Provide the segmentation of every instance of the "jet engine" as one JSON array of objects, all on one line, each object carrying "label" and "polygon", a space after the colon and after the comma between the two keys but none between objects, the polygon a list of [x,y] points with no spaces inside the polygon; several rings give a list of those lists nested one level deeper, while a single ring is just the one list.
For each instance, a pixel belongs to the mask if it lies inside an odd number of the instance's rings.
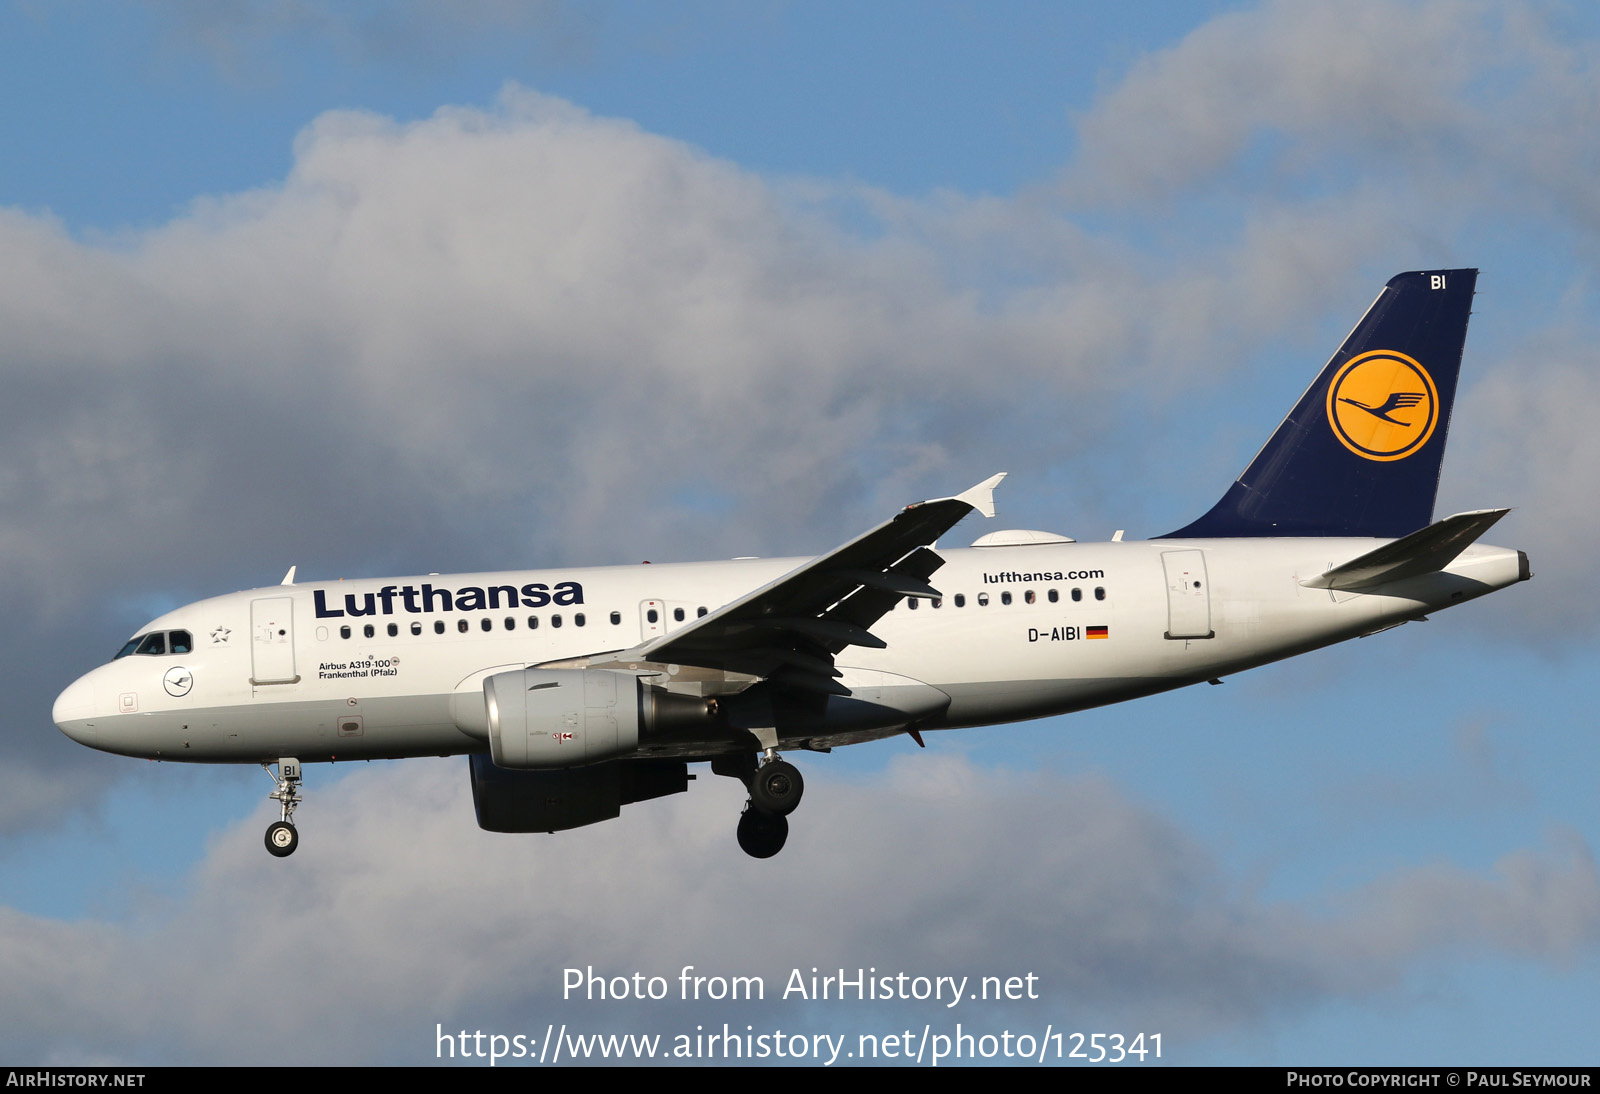
[{"label": "jet engine", "polygon": [[523,669],[492,675],[483,684],[490,750],[494,765],[513,770],[547,770],[579,767],[626,756],[638,747],[641,741],[673,727],[704,727],[711,722],[710,706],[705,699],[675,694],[651,685],[633,673],[595,669]]}]

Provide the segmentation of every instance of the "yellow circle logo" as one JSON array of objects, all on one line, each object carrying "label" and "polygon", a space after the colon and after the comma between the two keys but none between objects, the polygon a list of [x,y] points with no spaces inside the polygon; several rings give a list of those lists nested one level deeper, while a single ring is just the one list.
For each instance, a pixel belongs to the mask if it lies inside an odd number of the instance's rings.
[{"label": "yellow circle logo", "polygon": [[1329,385],[1326,411],[1331,429],[1344,447],[1365,458],[1378,461],[1400,460],[1412,454],[1427,442],[1438,420],[1438,399],[1435,386],[1427,371],[1414,359],[1397,351],[1380,350],[1358,355],[1343,366]]}]

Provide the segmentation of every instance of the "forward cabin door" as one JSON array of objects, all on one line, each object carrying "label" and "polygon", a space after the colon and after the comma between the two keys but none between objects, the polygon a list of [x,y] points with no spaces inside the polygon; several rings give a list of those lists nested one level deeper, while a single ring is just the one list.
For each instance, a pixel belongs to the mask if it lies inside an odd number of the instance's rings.
[{"label": "forward cabin door", "polygon": [[292,618],[293,597],[283,596],[256,599],[251,602],[252,664],[252,683],[257,685],[291,683],[299,679],[295,669],[295,661]]},{"label": "forward cabin door", "polygon": [[1206,639],[1214,636],[1211,621],[1209,589],[1203,551],[1195,549],[1162,552],[1162,558],[1167,594],[1169,622],[1165,637],[1169,639]]}]

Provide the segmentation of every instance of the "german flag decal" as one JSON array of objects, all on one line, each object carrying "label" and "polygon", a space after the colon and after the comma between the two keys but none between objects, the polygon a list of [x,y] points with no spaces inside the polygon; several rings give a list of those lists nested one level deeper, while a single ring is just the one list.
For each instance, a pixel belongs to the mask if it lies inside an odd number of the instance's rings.
[{"label": "german flag decal", "polygon": [[1085,637],[1088,639],[1107,639],[1109,636],[1109,626],[1088,626],[1085,630]]}]

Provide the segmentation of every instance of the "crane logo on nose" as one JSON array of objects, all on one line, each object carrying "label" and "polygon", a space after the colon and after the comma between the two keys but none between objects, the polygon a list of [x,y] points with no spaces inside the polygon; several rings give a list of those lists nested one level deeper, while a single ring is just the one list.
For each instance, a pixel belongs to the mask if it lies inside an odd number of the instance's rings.
[{"label": "crane logo on nose", "polygon": [[180,666],[174,666],[167,671],[163,681],[164,687],[167,693],[175,697],[181,697],[188,694],[193,684],[193,677],[190,671]]}]

